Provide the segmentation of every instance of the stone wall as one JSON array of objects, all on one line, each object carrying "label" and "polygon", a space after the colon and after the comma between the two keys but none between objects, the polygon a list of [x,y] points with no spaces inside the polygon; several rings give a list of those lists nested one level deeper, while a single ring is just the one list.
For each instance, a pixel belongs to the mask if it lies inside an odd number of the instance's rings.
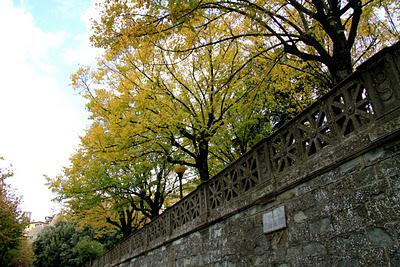
[{"label": "stone wall", "polygon": [[[400,266],[400,142],[391,142],[371,150],[364,154],[306,182],[264,201],[221,221],[176,240],[120,265],[122,266],[248,266]],[[262,230],[262,214],[282,205],[285,207],[287,224],[285,229],[266,234]]]},{"label": "stone wall", "polygon": [[[360,66],[355,73],[317,101],[289,123],[256,145],[245,155],[167,210],[153,221],[123,241],[94,262],[91,266],[400,266],[400,249],[399,245],[400,219],[400,42],[392,47],[385,49]],[[285,210],[285,217],[278,226],[284,227],[271,233],[262,229],[273,222],[271,212],[275,212],[280,207]]]}]

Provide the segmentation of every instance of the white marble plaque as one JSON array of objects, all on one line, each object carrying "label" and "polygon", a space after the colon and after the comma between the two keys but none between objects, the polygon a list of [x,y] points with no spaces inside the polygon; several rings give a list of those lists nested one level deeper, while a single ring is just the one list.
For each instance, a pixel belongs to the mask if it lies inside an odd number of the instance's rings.
[{"label": "white marble plaque", "polygon": [[280,207],[276,208],[273,210],[264,214],[263,217],[263,232],[265,233],[269,233],[286,227],[286,219],[284,205]]}]

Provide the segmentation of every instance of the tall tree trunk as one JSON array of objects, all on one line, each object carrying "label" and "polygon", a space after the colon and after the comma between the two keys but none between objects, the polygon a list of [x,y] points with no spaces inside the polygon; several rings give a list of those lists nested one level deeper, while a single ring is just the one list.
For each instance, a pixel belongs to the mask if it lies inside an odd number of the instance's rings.
[{"label": "tall tree trunk", "polygon": [[339,38],[342,40],[336,40],[334,41],[332,57],[326,64],[328,69],[332,76],[334,85],[335,85],[342,81],[350,75],[353,71],[352,63],[351,50],[346,41],[344,35],[343,38]]},{"label": "tall tree trunk", "polygon": [[208,143],[206,140],[205,142],[201,142],[199,145],[199,153],[196,159],[196,168],[198,169],[201,181],[204,182],[210,179],[209,175],[208,158]]}]

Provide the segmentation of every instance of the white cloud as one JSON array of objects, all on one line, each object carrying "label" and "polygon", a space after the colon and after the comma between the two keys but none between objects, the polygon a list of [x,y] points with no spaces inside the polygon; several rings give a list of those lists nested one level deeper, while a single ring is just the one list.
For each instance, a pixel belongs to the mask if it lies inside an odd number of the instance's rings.
[{"label": "white cloud", "polygon": [[67,94],[64,85],[60,85],[55,76],[60,70],[52,61],[52,53],[60,49],[67,35],[63,32],[50,33],[44,32],[35,25],[32,15],[21,8],[16,8],[11,0],[0,0],[0,34],[2,40],[0,44],[0,72],[1,76],[0,85],[0,120],[1,124],[0,137],[0,154],[13,163],[15,171],[14,184],[23,196],[24,203],[22,209],[32,211],[34,218],[42,219],[51,212],[50,202],[51,194],[44,184],[45,180],[42,174],[55,175],[67,164],[69,156],[77,146],[79,142],[78,135],[82,133],[86,121],[81,110],[77,110],[76,105],[72,103],[71,96]]},{"label": "white cloud", "polygon": [[81,44],[77,47],[66,50],[64,57],[65,62],[70,65],[76,64],[77,62],[81,65],[95,65],[97,56],[98,57],[103,53],[102,49],[92,47],[89,40],[91,33],[92,19],[98,19],[100,13],[97,4],[100,0],[91,0],[89,8],[85,10],[82,14],[80,19],[86,28],[86,32],[83,34],[79,34],[73,37],[75,39]]},{"label": "white cloud", "polygon": [[86,34],[82,34],[74,36],[74,37],[80,44],[78,47],[74,48],[67,49],[64,54],[64,59],[65,63],[71,66],[73,66],[78,63],[81,65],[94,65],[96,62],[96,58],[101,55],[102,51],[101,49],[95,48],[92,47],[89,42],[89,38],[90,34],[88,33]]},{"label": "white cloud", "polygon": [[[7,62],[13,62],[17,63],[23,61],[28,61],[34,64],[39,64],[44,63],[44,60],[48,60],[48,53],[49,49],[58,47],[65,40],[65,33],[61,32],[55,33],[47,33],[43,32],[38,28],[34,26],[33,18],[32,15],[19,8],[15,8],[12,1],[8,0],[0,0],[0,21],[1,25],[0,32],[2,39],[1,46],[2,50],[0,51],[2,58]],[[15,51],[17,53],[11,53]]]}]

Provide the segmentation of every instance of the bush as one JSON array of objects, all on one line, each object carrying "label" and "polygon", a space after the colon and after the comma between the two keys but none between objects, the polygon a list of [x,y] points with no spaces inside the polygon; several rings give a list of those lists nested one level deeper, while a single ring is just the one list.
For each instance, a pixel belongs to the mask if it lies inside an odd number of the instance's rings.
[{"label": "bush", "polygon": [[89,228],[81,229],[71,222],[58,222],[55,226],[48,226],[39,234],[37,239],[33,242],[33,248],[36,258],[34,262],[34,266],[41,267],[51,267],[55,266],[72,267],[83,266],[88,261],[93,259],[102,254],[104,245],[94,240],[94,232]]}]

